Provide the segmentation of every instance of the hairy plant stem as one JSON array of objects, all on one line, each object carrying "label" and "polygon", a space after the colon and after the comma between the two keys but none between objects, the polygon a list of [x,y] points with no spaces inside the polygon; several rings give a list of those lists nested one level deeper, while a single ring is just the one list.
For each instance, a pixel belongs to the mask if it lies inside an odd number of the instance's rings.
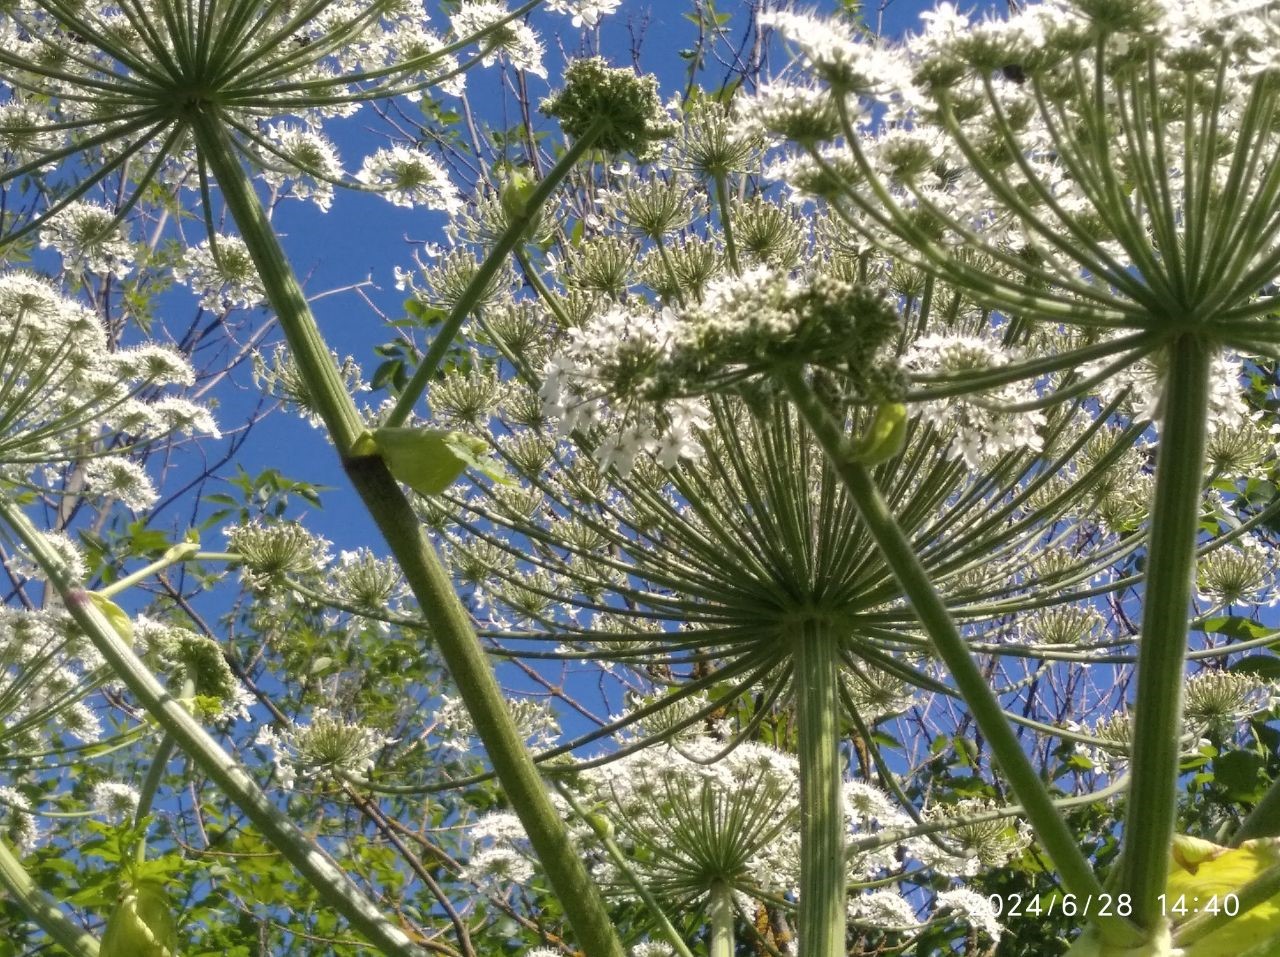
[{"label": "hairy plant stem", "polygon": [[1212,350],[1199,336],[1185,333],[1170,344],[1168,373],[1161,393],[1163,406],[1144,584],[1144,605],[1136,675],[1130,792],[1119,869],[1118,890],[1132,895],[1135,922],[1147,929],[1164,920],[1157,897],[1165,891],[1175,822],[1186,659],[1197,539],[1200,519]]},{"label": "hairy plant stem", "polygon": [[75,957],[97,957],[100,944],[95,937],[74,924],[62,911],[55,900],[38,887],[6,842],[0,839],[0,887],[27,916],[67,953]]},{"label": "hairy plant stem", "polygon": [[[1103,894],[1103,888],[1081,850],[1078,839],[1054,805],[1046,787],[1001,709],[1000,703],[974,659],[949,612],[866,467],[857,460],[848,435],[807,382],[802,369],[797,367],[781,371],[779,378],[856,504],[861,518],[961,694],[1043,847],[1056,865],[1066,890],[1080,897]],[[1118,944],[1137,942],[1136,928],[1122,917],[1096,917],[1099,929]]]},{"label": "hairy plant stem", "polygon": [[583,133],[539,182],[518,214],[509,214],[510,222],[503,234],[487,255],[440,327],[427,352],[402,392],[388,417],[382,424],[387,427],[398,427],[408,420],[465,320],[475,308],[489,283],[508,258],[526,240],[526,234],[548,198],[590,148],[607,124],[601,119]]},{"label": "hairy plant stem", "polygon": [[218,182],[228,208],[259,271],[265,289],[316,408],[327,425],[347,473],[387,543],[419,605],[446,666],[466,706],[496,774],[526,832],[586,957],[622,957],[623,950],[604,904],[549,797],[518,730],[470,620],[407,498],[380,457],[351,454],[364,427],[249,179],[221,122],[200,112],[192,121],[197,145]]},{"label": "hairy plant stem", "polygon": [[323,901],[347,918],[351,925],[387,954],[399,957],[422,957],[423,952],[364,895],[328,857],[294,825],[291,819],[261,791],[242,765],[223,750],[186,709],[157,679],[93,602],[80,583],[72,580],[57,553],[20,510],[0,499],[0,516],[30,553],[61,598],[69,613],[114,672],[159,725],[245,815],[315,889]]},{"label": "hairy plant stem", "polygon": [[708,957],[734,957],[735,949],[734,923],[735,919],[731,889],[722,882],[716,881],[709,890],[708,914],[710,925],[710,937]]},{"label": "hairy plant stem", "polygon": [[795,639],[793,649],[795,700],[797,714],[800,787],[800,888],[798,926],[806,957],[841,957],[845,952],[846,901],[845,836],[839,718],[839,656],[837,644],[827,629],[811,622],[804,624]]}]

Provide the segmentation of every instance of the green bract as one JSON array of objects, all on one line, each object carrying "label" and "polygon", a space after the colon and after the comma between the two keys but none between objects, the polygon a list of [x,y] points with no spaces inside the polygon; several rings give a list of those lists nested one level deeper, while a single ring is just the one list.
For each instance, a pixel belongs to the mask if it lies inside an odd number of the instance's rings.
[{"label": "green bract", "polygon": [[501,469],[486,456],[488,448],[484,440],[460,432],[418,428],[379,428],[372,432],[374,447],[386,462],[393,476],[420,494],[430,496],[444,492],[469,468],[498,480],[504,478]]},{"label": "green bract", "polygon": [[177,925],[163,881],[142,879],[122,888],[119,898],[108,920],[101,940],[100,957],[178,957]]}]

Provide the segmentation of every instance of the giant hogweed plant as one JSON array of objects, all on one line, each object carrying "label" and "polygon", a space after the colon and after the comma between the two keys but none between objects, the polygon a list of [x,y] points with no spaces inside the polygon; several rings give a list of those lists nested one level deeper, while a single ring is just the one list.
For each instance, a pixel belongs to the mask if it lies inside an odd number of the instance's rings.
[{"label": "giant hogweed plant", "polygon": [[[858,161],[849,118],[850,58],[870,48],[803,18],[781,17],[834,86],[767,90],[735,129],[707,115],[682,157],[716,196],[719,229],[664,238],[686,204],[663,175],[621,191],[628,226],[653,240],[646,263],[653,299],[627,299],[634,246],[618,234],[595,237],[568,251],[557,292],[519,246],[541,203],[592,145],[641,153],[660,131],[651,93],[626,75],[586,62],[550,109],[574,138],[573,148],[543,182],[506,191],[488,255],[459,288],[436,339],[390,413],[366,424],[317,332],[235,150],[253,154],[277,176],[287,157],[244,118],[320,110],[441,80],[437,73],[403,78],[452,51],[438,48],[355,74],[341,52],[385,27],[382,6],[325,21],[318,3],[283,23],[275,38],[321,22],[295,49],[254,41],[279,10],[244,3],[191,8],[122,6],[123,22],[50,2],[18,8],[19,40],[42,37],[37,57],[6,54],[15,87],[40,94],[23,109],[62,109],[17,175],[86,149],[117,146],[141,130],[166,134],[169,149],[147,154],[150,136],[131,143],[150,177],[168,176],[171,160],[193,165],[208,209],[215,182],[292,348],[294,375],[392,546],[530,840],[587,953],[617,953],[617,944],[486,668],[466,617],[394,477],[433,492],[476,453],[463,429],[425,431],[410,417],[445,350],[513,251],[539,304],[499,303],[482,311],[480,347],[497,349],[511,370],[478,388],[526,390],[510,414],[534,434],[494,435],[496,447],[528,480],[519,490],[479,484],[475,495],[418,508],[531,625],[523,636],[495,617],[500,640],[558,640],[562,655],[612,658],[671,687],[617,725],[636,724],[705,689],[712,696],[672,725],[672,734],[756,689],[760,703],[715,746],[724,752],[794,706],[799,766],[798,922],[804,953],[835,954],[845,949],[846,832],[837,733],[842,714],[860,728],[889,680],[966,700],[1034,830],[1075,894],[1102,890],[1007,720],[969,648],[1034,662],[1092,656],[1087,600],[1136,582],[1122,573],[1098,585],[1092,576],[1139,553],[1141,513],[1116,473],[1147,416],[1159,415],[1162,463],[1183,421],[1167,393],[1184,370],[1152,329],[1107,337],[1139,312],[1120,308],[1154,253],[1112,273],[988,240],[993,219],[938,207],[949,186],[1002,209],[961,177],[939,176],[943,189],[915,191],[911,178],[934,173],[934,158],[906,178]],[[5,515],[99,650],[144,705],[348,919],[389,953],[414,947],[316,855],[117,638],[117,609],[87,599],[66,563],[13,507]],[[761,131],[794,139],[808,152],[786,175],[827,202],[827,225],[814,245],[775,203],[733,201],[736,173]],[[455,206],[453,195],[424,157],[386,154],[360,179],[385,186],[392,198]],[[1085,611],[1065,650],[1007,650],[1008,629],[1074,607]],[[1198,349],[1201,413],[1215,405],[1217,430],[1249,438],[1250,425],[1232,419],[1232,362],[1217,361],[1218,391],[1209,390],[1210,349]],[[307,766],[320,740],[339,743],[355,772],[378,742],[326,723],[326,733],[279,743]],[[1163,948],[1160,921],[1104,920],[1105,943]],[[872,54],[911,110],[930,116],[907,84],[918,49]],[[725,894],[707,885],[713,947],[731,954]],[[1157,557],[1178,552],[1156,541],[1147,549],[1143,599],[1162,595]],[[310,183],[325,182],[325,151],[310,140],[306,160],[287,160]],[[1184,746],[1178,700],[1163,728],[1174,763]],[[1195,534],[1181,542],[1188,599],[1176,613],[1184,644]],[[1176,488],[1199,523],[1201,469]],[[520,40],[515,29],[479,37],[482,58]],[[562,598],[602,618],[585,624],[548,611]],[[65,109],[102,96],[117,124]],[[916,836],[957,829],[942,816],[915,822]],[[509,558],[527,553],[535,574],[513,579]],[[529,361],[551,329],[552,366]],[[725,575],[726,560],[755,576],[750,589]],[[217,265],[233,243],[211,236],[207,258]],[[450,415],[448,390],[433,386],[432,412]],[[1091,91],[1103,97],[1115,77],[1099,65]],[[568,452],[545,435],[549,420],[574,443]],[[1157,509],[1170,494],[1167,466],[1156,477]],[[325,67],[304,82],[282,79],[320,62]],[[1220,345],[1251,355],[1249,343],[1222,334]],[[1237,185],[1254,183],[1245,145]],[[933,216],[962,239],[943,246]],[[1095,738],[1058,727],[1050,733],[1087,744]],[[1123,148],[1152,162],[1143,138]],[[1150,669],[1140,661],[1138,716]],[[1085,329],[1066,337],[1046,317]],[[962,75],[931,88],[943,100]],[[1000,822],[1011,808],[969,816]],[[1148,759],[1133,747],[1133,779]]]},{"label": "giant hogweed plant", "polygon": [[[103,257],[112,231],[153,188],[197,188],[210,238],[183,268],[203,271],[214,290],[256,289],[276,314],[301,377],[339,456],[393,550],[491,758],[584,948],[592,954],[621,954],[614,931],[542,788],[467,618],[435,554],[417,530],[407,499],[386,465],[389,445],[374,440],[324,342],[267,217],[245,162],[276,184],[286,180],[324,205],[334,185],[381,191],[394,203],[451,210],[457,196],[442,166],[424,151],[398,147],[374,152],[351,181],[345,178],[322,123],[368,102],[448,82],[473,63],[506,57],[522,69],[540,71],[541,45],[521,18],[538,0],[513,9],[491,2],[463,4],[452,13],[448,37],[430,34],[422,6],[395,2],[348,4],[317,0],[299,6],[244,0],[196,4],[167,2],[89,6],[54,1],[10,4],[2,15],[6,41],[0,72],[7,86],[5,184],[58,166],[85,171],[4,233],[9,245],[45,226],[72,226],[84,220],[80,199],[105,178],[123,172],[126,188],[108,217],[91,216],[77,238],[82,248]],[[323,856],[131,650],[129,618],[113,602],[85,591],[76,570],[10,499],[4,505],[5,521],[104,660],[179,747],[238,805],[332,907],[385,953],[416,954],[422,950]],[[606,116],[581,134],[559,168],[527,197],[530,209],[600,137],[608,144],[611,122]],[[549,7],[593,22],[613,5],[556,1]],[[239,233],[238,242],[216,234],[214,190]],[[32,904],[31,916],[71,941],[45,908]],[[474,292],[446,325],[445,346],[475,298]],[[427,436],[426,454],[454,456],[436,437]],[[134,899],[131,930],[147,933]],[[513,246],[525,225],[517,220],[504,243]],[[380,425],[394,429],[407,414],[401,409]],[[500,249],[480,271],[494,272],[504,256]],[[644,108],[646,90],[633,82],[634,101]],[[432,375],[428,356],[418,388]]]},{"label": "giant hogweed plant", "polygon": [[[457,544],[465,566],[496,569],[535,639],[580,634],[562,653],[689,668],[678,695],[710,686],[717,665],[730,697],[763,686],[766,704],[796,698],[802,800],[800,935],[808,954],[844,950],[842,840],[836,807],[838,668],[862,656],[902,674],[867,637],[886,639],[894,618],[923,629],[1070,894],[1095,901],[1123,894],[1125,913],[1092,914],[1078,952],[1207,953],[1242,940],[1269,947],[1268,906],[1230,926],[1224,914],[1170,922],[1168,891],[1198,866],[1173,834],[1176,784],[1190,726],[1183,698],[1194,587],[1227,603],[1246,595],[1230,579],[1263,580],[1238,527],[1219,544],[1204,538],[1211,462],[1264,438],[1240,415],[1241,361],[1270,354],[1276,194],[1269,6],[1242,4],[1230,28],[1197,8],[1059,3],[972,27],[949,6],[927,16],[927,30],[900,48],[888,48],[808,17],[780,12],[771,20],[798,48],[807,79],[769,86],[739,107],[737,146],[762,133],[796,147],[773,171],[782,184],[819,204],[850,264],[812,251],[784,212],[743,204],[741,219],[772,230],[759,245],[781,262],[750,262],[723,186],[727,166],[692,162],[719,200],[723,239],[688,234],[688,185],[664,175],[622,189],[615,209],[634,236],[645,236],[648,296],[636,296],[637,243],[620,234],[589,237],[565,255],[559,292],[521,262],[563,335],[536,369],[539,328],[520,305],[487,312],[481,326],[524,381],[540,385],[541,410],[605,474],[583,481],[581,457],[562,463],[546,435],[516,433],[505,442],[532,486],[456,500],[471,544]],[[1090,453],[1090,429],[1127,421],[1148,429],[1157,462],[1149,509],[1121,510],[1114,479],[1102,530],[1130,532],[1104,562],[1141,548],[1142,574],[1130,577],[1141,613],[1131,733],[1107,735],[1129,752],[1129,808],[1120,863],[1105,888],[1070,833],[972,654],[972,630],[1000,612],[1028,626],[1033,608],[1067,606],[1077,596],[1001,567],[1001,587],[975,601],[957,601],[948,583],[947,550],[992,563],[1035,551],[1103,471],[1071,464]],[[1274,894],[1277,872],[1262,851],[1240,895],[1252,905]],[[552,618],[577,581],[577,604],[609,629]],[[1229,841],[1236,845],[1270,832],[1268,798]],[[1229,701],[1201,679],[1186,696]],[[871,292],[877,284],[908,294],[894,305]],[[515,421],[539,428],[525,396]],[[513,563],[533,543],[534,574]],[[850,562],[843,588],[823,576]],[[862,595],[850,586],[879,580],[888,587]],[[731,132],[713,140],[725,156],[734,149]],[[633,464],[650,453],[666,473]],[[1078,445],[1062,438],[1084,416]]]},{"label": "giant hogweed plant", "polygon": [[[558,260],[517,255],[538,302],[496,293],[477,323],[475,362],[438,382],[428,400],[439,428],[481,430],[518,484],[478,482],[424,508],[502,653],[525,659],[604,662],[640,697],[614,724],[549,751],[546,758],[622,731],[626,752],[720,721],[720,753],[795,720],[804,824],[795,863],[798,893],[800,939],[812,947],[822,919],[832,948],[846,947],[846,913],[873,914],[894,895],[848,895],[848,888],[898,875],[849,869],[843,853],[815,854],[813,847],[876,847],[875,835],[849,833],[838,797],[843,773],[836,734],[869,727],[882,712],[906,707],[893,690],[957,697],[876,541],[837,469],[770,370],[798,361],[818,370],[824,413],[848,416],[860,461],[882,461],[876,477],[970,646],[1015,666],[996,687],[1008,710],[1038,680],[1070,686],[1090,672],[1076,664],[1050,675],[1050,662],[1098,662],[1104,686],[1130,658],[1125,637],[1107,638],[1096,602],[1107,596],[1130,606],[1151,478],[1138,440],[1149,427],[1156,375],[1119,388],[1061,372],[925,405],[914,423],[894,403],[917,379],[986,375],[1013,360],[1053,355],[1050,337],[1018,335],[942,281],[869,249],[839,221],[822,216],[810,229],[787,202],[761,195],[734,202],[717,218],[698,206],[710,173],[751,156],[752,132],[734,135],[721,105],[696,103],[662,163],[630,180],[615,173],[566,194],[564,207],[591,213],[583,237]],[[1245,414],[1238,397],[1239,363],[1221,360],[1216,365],[1215,463],[1234,472],[1271,455],[1266,429]],[[1204,546],[1201,572],[1205,614],[1244,596],[1229,583],[1250,539],[1221,503],[1210,501],[1202,518],[1225,534]],[[1032,693],[1011,719],[1094,754],[1128,753],[1109,730],[1128,724],[1123,714],[1083,731],[1050,711],[1033,720],[1038,698]],[[1240,699],[1220,713],[1229,721],[1268,707],[1264,685],[1239,677]],[[492,236],[501,208],[483,202],[460,220],[458,238]],[[423,300],[436,301],[451,266],[447,262],[406,280]],[[924,842],[901,854],[927,865],[905,878],[919,881],[955,844]],[[921,835],[945,829],[946,809],[921,810],[905,799]],[[730,868],[721,879],[745,895],[765,892]],[[1108,707],[1102,693],[1067,705],[1072,714]],[[1243,576],[1264,589],[1270,574],[1264,559]],[[1113,774],[1099,778],[1100,798],[1126,784]],[[878,773],[904,796],[889,764],[877,755]],[[714,929],[714,896],[696,902]],[[810,675],[804,657],[831,656]]]},{"label": "giant hogweed plant", "polygon": [[[1226,19],[1202,6],[1099,2],[1038,5],[1006,19],[973,24],[948,5],[927,16],[922,34],[893,48],[806,16],[778,12],[770,20],[797,48],[804,76],[766,86],[739,108],[740,129],[792,145],[793,155],[772,168],[784,186],[818,203],[849,245],[920,273],[929,303],[949,293],[995,327],[996,337],[974,342],[972,328],[918,329],[916,341],[885,335],[875,298],[809,270],[750,268],[736,241],[722,244],[734,276],[697,296],[681,285],[665,303],[627,300],[622,283],[609,290],[618,306],[589,320],[547,367],[544,396],[569,431],[592,425],[602,399],[660,402],[653,422],[618,420],[596,442],[601,464],[622,463],[643,449],[677,460],[707,432],[708,468],[726,470],[723,431],[740,438],[748,430],[724,413],[727,392],[762,418],[784,393],[849,503],[902,603],[926,634],[1069,893],[1097,902],[1104,893],[1125,895],[1126,912],[1094,913],[1076,948],[1079,953],[1210,953],[1247,943],[1261,953],[1273,945],[1268,904],[1232,923],[1224,914],[1170,920],[1168,895],[1206,860],[1241,861],[1241,898],[1251,906],[1274,896],[1280,872],[1260,849],[1197,848],[1172,833],[1186,719],[1183,706],[1197,556],[1203,549],[1207,446],[1238,399],[1240,357],[1272,356],[1279,167],[1275,158],[1275,12],[1269,4],[1236,3]],[[945,456],[976,467],[981,490],[983,454],[1044,449],[1072,405],[1076,413],[1122,410],[1152,422],[1156,467],[1143,535],[1129,543],[1143,548],[1127,807],[1120,863],[1104,888],[1057,811],[965,640],[970,609],[949,599],[945,571],[929,567],[936,542],[917,538],[922,509],[910,493],[917,436],[942,435]],[[822,956],[843,950],[838,829],[812,811],[802,824],[811,854],[801,898],[801,945]],[[810,673],[807,634],[823,605],[806,601],[787,634],[795,679],[821,681],[800,697],[802,803],[816,798],[817,776],[837,780],[815,742],[834,737],[834,665]],[[1234,847],[1273,832],[1270,795],[1229,840]],[[777,475],[767,472],[753,491],[752,521],[772,516]],[[707,497],[683,490],[667,507],[701,516]],[[618,568],[627,605],[653,599]],[[792,530],[786,556],[794,562],[815,541]],[[971,500],[958,488],[937,503],[944,515]],[[813,696],[822,698],[825,729],[803,715]],[[658,248],[656,267],[679,275],[673,251]],[[647,500],[631,490],[613,510],[626,514]],[[619,262],[616,240],[601,244],[601,262]],[[647,560],[668,538],[639,539]],[[998,415],[1009,415],[1037,436],[999,425]],[[992,598],[990,604],[1016,614],[1016,598]],[[905,377],[869,374],[895,361]],[[802,432],[789,423],[781,431],[796,445]],[[756,567],[738,545],[739,568]],[[1059,482],[1062,462],[1045,470]]]},{"label": "giant hogweed plant", "polygon": [[[795,158],[781,170],[792,185],[822,194],[833,210],[879,247],[903,254],[1015,324],[1059,330],[1081,345],[1057,350],[1052,363],[1096,362],[1087,375],[1119,383],[1141,378],[1148,362],[1159,371],[1157,468],[1151,516],[1135,696],[1130,807],[1115,887],[1134,896],[1133,922],[1151,953],[1168,950],[1169,917],[1160,906],[1170,869],[1190,604],[1203,494],[1201,475],[1214,408],[1213,361],[1222,354],[1273,355],[1276,192],[1280,177],[1275,158],[1274,9],[1266,4],[1236,4],[1225,21],[1196,5],[1098,3],[1037,7],[1005,20],[971,25],[950,6],[935,11],[923,33],[901,49],[886,51],[825,30],[803,17],[777,15],[777,26],[797,43],[810,85],[780,85],[762,93],[749,112],[752,121],[797,145]],[[1124,929],[1098,923],[1080,947],[1121,947]],[[816,425],[824,420],[805,383],[793,375],[788,387]],[[1192,946],[1221,921],[1200,918],[1179,929],[1176,940]],[[1268,800],[1233,840],[1270,833]],[[941,648],[954,637],[954,628],[940,616],[925,624]],[[1006,270],[975,270],[965,257],[975,252],[995,258]],[[1087,876],[1051,849],[1069,887]],[[940,604],[922,590],[914,603],[926,618]],[[856,462],[843,468],[852,489],[866,481]],[[849,459],[834,433],[827,447],[837,462]],[[915,575],[919,564],[905,555],[898,574]],[[1263,895],[1273,875],[1264,872],[1250,892]],[[1036,372],[1014,362],[1011,376]],[[1054,826],[1031,815],[1039,833]]]}]

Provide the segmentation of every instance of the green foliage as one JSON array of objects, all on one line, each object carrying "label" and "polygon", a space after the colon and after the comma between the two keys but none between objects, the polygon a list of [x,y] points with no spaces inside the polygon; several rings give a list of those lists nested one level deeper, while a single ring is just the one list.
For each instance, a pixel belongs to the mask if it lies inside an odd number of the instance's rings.
[{"label": "green foliage", "polygon": [[506,481],[505,474],[498,463],[487,456],[488,446],[484,440],[460,432],[418,428],[379,428],[372,431],[373,445],[396,478],[424,496],[435,496],[445,491],[469,468],[499,482]]}]

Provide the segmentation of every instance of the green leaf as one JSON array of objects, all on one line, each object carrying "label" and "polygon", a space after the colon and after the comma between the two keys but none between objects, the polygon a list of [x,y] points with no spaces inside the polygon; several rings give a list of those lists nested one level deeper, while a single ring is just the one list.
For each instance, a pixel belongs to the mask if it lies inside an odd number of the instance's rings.
[{"label": "green leaf", "polygon": [[864,465],[873,466],[884,462],[901,452],[905,443],[908,417],[906,406],[900,403],[884,403],[878,406],[872,422],[853,445],[854,460]]},{"label": "green leaf", "polygon": [[95,592],[91,591],[87,593],[91,602],[95,607],[109,622],[116,632],[127,642],[133,642],[133,627],[130,617],[117,605],[109,599]]},{"label": "green leaf", "polygon": [[[1173,864],[1166,889],[1166,899],[1171,900],[1181,897],[1192,907],[1214,900],[1219,904],[1229,895],[1235,894],[1265,871],[1280,864],[1280,844],[1273,839],[1248,840],[1236,848],[1225,848],[1200,839],[1175,835],[1173,843]],[[1251,908],[1221,927],[1202,937],[1187,949],[1187,957],[1240,957],[1247,954],[1275,954],[1280,948],[1280,894]]]},{"label": "green leaf", "polygon": [[1202,630],[1208,633],[1220,634],[1239,640],[1263,637],[1272,633],[1274,629],[1244,617],[1234,616],[1220,616],[1205,621]]},{"label": "green leaf", "polygon": [[1253,752],[1236,750],[1228,752],[1217,757],[1213,763],[1214,776],[1217,783],[1225,787],[1231,801],[1257,801],[1263,783],[1259,775],[1262,765],[1262,758]]},{"label": "green leaf", "polygon": [[499,199],[504,212],[513,220],[529,213],[528,203],[538,186],[538,182],[524,170],[515,169],[510,172],[499,192]]},{"label": "green leaf", "polygon": [[488,447],[483,440],[460,432],[415,428],[382,428],[373,431],[372,436],[375,447],[396,479],[423,495],[438,495],[451,486],[469,467],[499,482],[509,481],[499,465],[486,455]]},{"label": "green leaf", "polygon": [[1260,654],[1248,656],[1232,664],[1228,670],[1232,672],[1254,675],[1265,680],[1275,681],[1280,680],[1280,657]]},{"label": "green leaf", "polygon": [[163,883],[144,878],[122,893],[107,923],[101,942],[100,957],[176,957],[178,944],[176,923]]}]

